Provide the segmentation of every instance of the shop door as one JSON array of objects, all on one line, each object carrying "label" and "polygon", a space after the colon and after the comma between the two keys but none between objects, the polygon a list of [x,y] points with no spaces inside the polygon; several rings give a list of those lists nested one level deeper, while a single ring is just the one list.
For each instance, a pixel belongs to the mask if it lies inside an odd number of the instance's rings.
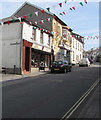
[{"label": "shop door", "polygon": [[30,48],[28,47],[26,47],[25,52],[25,70],[28,71],[30,70]]}]

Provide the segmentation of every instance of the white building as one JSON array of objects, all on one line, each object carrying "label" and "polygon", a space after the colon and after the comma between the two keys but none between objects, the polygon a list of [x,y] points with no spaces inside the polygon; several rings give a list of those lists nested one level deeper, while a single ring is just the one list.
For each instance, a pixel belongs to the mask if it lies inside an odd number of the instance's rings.
[{"label": "white building", "polygon": [[83,37],[77,34],[73,33],[72,32],[72,36],[71,47],[71,62],[72,64],[76,64],[83,58],[83,54],[84,46]]},{"label": "white building", "polygon": [[[0,25],[0,29],[2,34],[2,39],[1,37],[0,41],[2,41],[2,67],[6,68],[6,72],[10,73],[14,73],[15,72],[19,74],[22,74],[27,72],[31,72],[31,69],[32,67],[37,68],[40,66],[40,62],[44,62],[45,66],[48,67],[50,66],[51,56],[51,49],[52,39],[52,35],[49,31],[36,26],[34,26],[24,19],[23,18],[23,22],[21,22],[17,19],[14,23],[11,19],[12,18],[7,18],[2,20],[3,24]],[[7,21],[9,21],[9,25],[8,23]],[[33,59],[33,63],[32,61]]]}]

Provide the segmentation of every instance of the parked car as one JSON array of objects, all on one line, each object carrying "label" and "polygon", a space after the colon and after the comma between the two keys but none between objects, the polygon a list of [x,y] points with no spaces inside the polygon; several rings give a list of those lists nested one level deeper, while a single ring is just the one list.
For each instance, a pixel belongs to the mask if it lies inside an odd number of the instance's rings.
[{"label": "parked car", "polygon": [[65,72],[71,71],[72,66],[71,63],[70,63],[67,61],[57,61],[53,62],[54,63],[50,66],[52,67],[50,68],[52,73],[56,71],[62,72],[67,73]]},{"label": "parked car", "polygon": [[84,58],[82,59],[81,59],[80,63],[79,61],[79,66],[90,66],[90,62],[88,58]]}]

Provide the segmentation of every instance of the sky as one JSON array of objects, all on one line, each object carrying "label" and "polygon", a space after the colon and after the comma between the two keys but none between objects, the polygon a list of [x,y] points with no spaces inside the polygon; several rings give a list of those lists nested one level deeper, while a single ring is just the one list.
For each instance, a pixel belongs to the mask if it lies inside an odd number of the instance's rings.
[{"label": "sky", "polygon": [[[99,1],[101,0],[85,0],[89,3],[84,3],[84,0],[67,0],[67,2],[65,5],[65,0],[27,0],[27,2],[31,2],[29,3],[34,4],[44,9],[47,9],[45,8],[50,7],[50,11],[53,13],[54,13],[64,22],[69,26],[72,28],[73,32],[74,32],[80,35],[85,37],[99,35]],[[0,3],[0,19],[11,16],[26,0],[1,0]],[[99,45],[99,39],[85,39],[84,42],[85,42],[84,46],[85,50],[89,50],[89,49],[98,47]],[[68,8],[75,6],[76,6],[76,10],[72,10],[72,11]],[[62,15],[58,14],[61,12],[65,12],[66,14],[67,15]],[[61,3],[61,1],[63,6],[61,7],[57,4]],[[82,1],[83,5],[84,6],[82,6],[78,3]]]}]

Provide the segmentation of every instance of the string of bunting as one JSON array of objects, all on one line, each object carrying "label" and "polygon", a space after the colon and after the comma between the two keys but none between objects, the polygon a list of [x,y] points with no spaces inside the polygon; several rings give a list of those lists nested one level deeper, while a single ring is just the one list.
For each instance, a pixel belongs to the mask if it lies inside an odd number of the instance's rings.
[{"label": "string of bunting", "polygon": [[80,2],[78,6],[78,4],[70,6],[67,6],[68,9],[66,9],[62,12],[59,13],[59,15],[66,15],[66,11],[75,11],[78,7],[83,6],[84,6],[84,4],[85,2],[87,5],[87,1],[85,0],[84,0],[84,3],[83,3],[83,2]]},{"label": "string of bunting", "polygon": [[[84,2],[85,3],[87,4],[87,0],[82,0],[84,1],[79,2],[79,6],[78,4],[70,6],[68,5],[67,8],[69,9],[66,9],[62,12],[59,13],[59,15],[66,15],[66,11],[68,10],[72,10],[70,11],[75,10],[80,6],[84,6]],[[59,5],[54,5],[52,6],[54,9],[59,6],[61,8],[63,8],[63,4],[68,4],[69,1],[70,0],[66,0],[63,2],[57,4]],[[49,13],[51,8],[52,7],[47,7],[49,8],[46,8]],[[72,1],[73,3],[73,0]]]},{"label": "string of bunting", "polygon": [[[37,28],[42,31],[45,32],[51,33],[53,36],[54,32],[44,29],[40,27],[39,26],[35,27],[35,22],[29,21],[28,20],[29,27],[32,26],[33,26],[33,29],[37,29]],[[15,19],[14,18],[8,21],[2,22],[0,22],[0,26],[1,24],[3,27],[4,23],[7,23],[9,26],[11,22],[12,23],[13,21],[13,23],[17,21],[18,19],[20,23],[20,24],[24,24],[24,20],[23,22],[21,17]],[[39,22],[41,25],[40,21]],[[47,19],[46,21],[48,21]]]},{"label": "string of bunting", "polygon": [[[85,41],[86,40],[93,39],[97,39],[101,38],[101,35],[96,35],[94,36],[85,36],[83,37]],[[81,36],[77,35],[74,36],[73,34],[72,37],[75,37],[77,39],[81,38]]]},{"label": "string of bunting", "polygon": [[[6,22],[8,24],[10,24],[12,22],[10,21],[15,22],[17,20],[21,21],[20,22],[20,24],[22,24],[21,19],[23,18],[27,18],[27,16],[22,16],[24,17],[18,17],[17,19],[11,18],[13,19],[3,22],[2,20],[0,23],[2,25]],[[51,19],[53,19],[53,17],[48,18],[43,20],[32,22],[35,24],[41,23],[40,24],[47,22],[50,22]]]},{"label": "string of bunting", "polygon": [[93,36],[85,36],[84,39],[86,40],[93,39],[97,39],[101,38],[101,35],[97,35]]}]

